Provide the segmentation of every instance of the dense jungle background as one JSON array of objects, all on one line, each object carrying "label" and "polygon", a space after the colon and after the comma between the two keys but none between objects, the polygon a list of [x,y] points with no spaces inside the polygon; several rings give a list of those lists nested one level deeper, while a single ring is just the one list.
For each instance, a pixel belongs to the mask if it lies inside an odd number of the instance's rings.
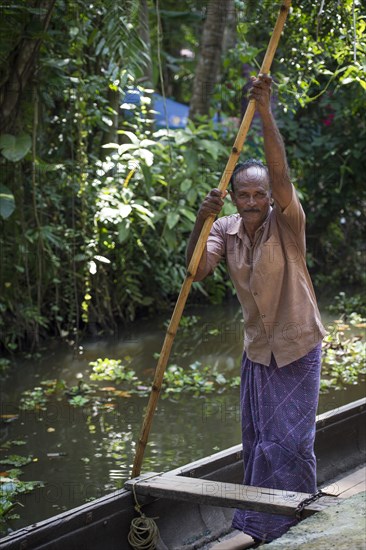
[{"label": "dense jungle background", "polygon": [[[118,324],[167,309],[175,299],[185,274],[185,245],[201,201],[210,188],[218,184],[245,108],[249,77],[258,72],[280,5],[271,1],[209,0],[127,0],[119,3],[112,0],[15,0],[2,5],[0,23],[0,166],[0,250],[0,340],[3,351],[34,350],[50,335],[75,341],[84,330],[97,335],[113,331]],[[294,2],[271,72],[274,79],[273,107],[285,141],[294,184],[300,193],[307,216],[308,262],[318,293],[331,297],[346,289],[356,311],[366,308],[359,290],[365,281],[363,232],[365,211],[364,154],[366,147],[365,92],[366,17],[358,0],[303,2]],[[218,270],[212,279],[195,285],[190,301],[220,303],[233,292],[224,270]],[[263,158],[260,127],[255,119],[242,156]],[[166,102],[169,98],[190,109],[184,127],[175,127],[168,119]],[[156,98],[161,96],[163,122],[158,123]],[[233,211],[229,200],[223,213]]]}]

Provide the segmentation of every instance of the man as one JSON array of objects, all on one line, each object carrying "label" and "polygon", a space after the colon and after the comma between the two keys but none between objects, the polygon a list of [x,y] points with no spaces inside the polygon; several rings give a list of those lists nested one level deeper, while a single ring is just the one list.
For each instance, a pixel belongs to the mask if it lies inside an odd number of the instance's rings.
[{"label": "man", "polygon": [[[320,317],[313,288],[305,263],[305,216],[294,188],[290,181],[284,145],[270,108],[271,78],[264,74],[252,79],[250,98],[256,100],[256,108],[262,123],[267,168],[259,161],[251,160],[236,166],[231,181],[232,188],[230,195],[239,213],[215,220],[194,280],[202,280],[213,271],[220,260],[225,260],[243,310],[244,324],[244,352],[242,364],[241,397],[244,474],[244,484],[279,489],[312,493],[316,491],[316,464],[313,448],[320,376],[321,354],[321,341],[325,333]],[[295,521],[288,517],[264,513],[236,510],[232,526],[252,536],[258,543],[272,540],[282,535]],[[214,188],[202,203],[187,249],[187,261],[191,257],[206,217],[218,215],[223,205],[224,194]]]}]

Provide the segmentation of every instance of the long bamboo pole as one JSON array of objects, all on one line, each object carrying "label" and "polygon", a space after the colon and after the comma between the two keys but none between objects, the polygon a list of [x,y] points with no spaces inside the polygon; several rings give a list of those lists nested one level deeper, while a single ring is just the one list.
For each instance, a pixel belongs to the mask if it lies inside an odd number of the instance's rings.
[{"label": "long bamboo pole", "polygon": [[[163,378],[179,323],[205,246],[214,221],[214,217],[209,217],[205,221],[189,265],[186,276],[181,288],[166,334],[156,369],[150,397],[141,430],[134,461],[132,472],[132,478],[140,474],[144,453],[151,427],[154,414],[161,389]],[[229,158],[218,187],[219,191],[225,191],[228,185],[242,148],[255,111],[255,101],[251,100],[248,105],[242,121]],[[259,73],[268,73],[270,69],[291,4],[291,0],[284,0],[279,13],[261,68]]]}]

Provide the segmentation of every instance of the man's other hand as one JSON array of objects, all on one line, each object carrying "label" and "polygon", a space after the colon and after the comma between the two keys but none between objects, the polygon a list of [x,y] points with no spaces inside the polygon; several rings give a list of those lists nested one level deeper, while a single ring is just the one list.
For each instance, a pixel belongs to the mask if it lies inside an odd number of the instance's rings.
[{"label": "man's other hand", "polygon": [[202,203],[199,212],[199,216],[204,220],[211,216],[217,216],[220,212],[224,204],[224,199],[227,194],[227,191],[223,192],[216,188],[211,190]]}]

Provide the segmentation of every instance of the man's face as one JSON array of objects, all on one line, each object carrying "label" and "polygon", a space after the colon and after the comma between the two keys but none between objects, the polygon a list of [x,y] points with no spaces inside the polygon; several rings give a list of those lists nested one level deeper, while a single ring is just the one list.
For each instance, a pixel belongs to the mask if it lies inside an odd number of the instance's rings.
[{"label": "man's face", "polygon": [[267,170],[258,166],[252,166],[241,171],[235,175],[234,188],[234,192],[230,192],[231,197],[240,215],[243,219],[245,223],[259,227],[267,217],[269,210],[271,197],[270,193],[269,178]]}]

